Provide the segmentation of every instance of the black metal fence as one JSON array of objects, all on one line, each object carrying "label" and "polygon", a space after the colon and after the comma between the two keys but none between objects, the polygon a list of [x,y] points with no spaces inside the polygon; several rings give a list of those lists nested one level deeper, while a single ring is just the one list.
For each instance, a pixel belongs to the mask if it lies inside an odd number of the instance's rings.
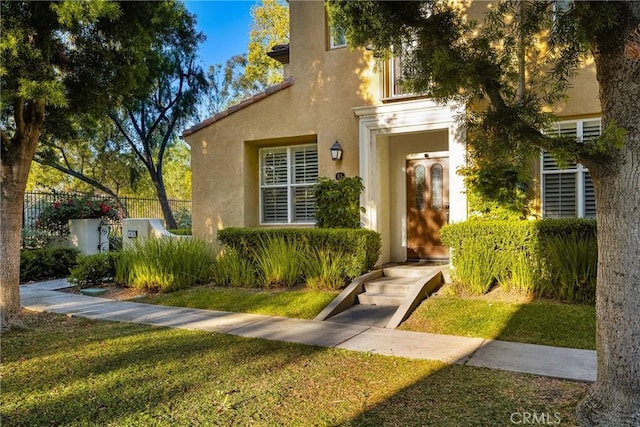
[{"label": "black metal fence", "polygon": [[[110,196],[96,195],[89,195],[91,199],[98,202],[103,201],[115,201],[119,203],[118,211],[121,218],[164,218],[160,204],[158,200],[154,199],[130,197],[120,197],[117,200]],[[75,197],[83,197],[88,195],[79,193],[58,193],[36,192],[25,192],[23,212],[23,229],[28,230],[34,229],[36,221],[41,210],[46,206]],[[169,203],[174,215],[186,212],[190,215],[192,204],[190,200],[183,200],[169,199]],[[111,224],[113,230],[120,235],[121,232],[121,221]]]}]

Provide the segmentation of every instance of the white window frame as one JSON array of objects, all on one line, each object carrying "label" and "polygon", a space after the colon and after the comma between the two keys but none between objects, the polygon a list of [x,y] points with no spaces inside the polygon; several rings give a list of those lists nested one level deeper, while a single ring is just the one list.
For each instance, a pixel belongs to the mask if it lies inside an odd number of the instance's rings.
[{"label": "white window frame", "polygon": [[[295,221],[295,204],[293,199],[295,196],[295,189],[302,187],[312,187],[317,182],[318,176],[316,173],[316,178],[314,182],[294,183],[293,171],[295,166],[293,152],[294,150],[309,147],[314,147],[317,151],[317,144],[303,144],[301,145],[269,147],[259,148],[259,221],[260,225],[289,225],[293,224],[306,225],[311,225],[315,224],[315,215],[312,220],[306,221]],[[271,188],[287,188],[287,222],[273,222],[264,220],[263,190]],[[274,150],[286,150],[286,165],[287,174],[286,183],[270,184],[263,183],[264,153]]]},{"label": "white window frame", "polygon": [[[559,168],[557,165],[545,170],[545,152],[543,150],[540,156],[540,165],[541,181],[540,185],[542,218],[549,218],[546,208],[545,180],[547,175],[552,175],[573,174],[575,177],[575,183],[576,190],[575,198],[576,208],[574,217],[579,218],[583,218],[587,217],[586,207],[586,187],[585,182],[588,175],[588,169],[580,163],[576,163],[566,168]],[[554,130],[558,132],[562,125],[572,124],[576,124],[576,137],[578,141],[583,141],[584,135],[584,123],[599,121],[600,135],[602,132],[602,124],[600,116],[586,119],[560,121],[555,123]]]}]

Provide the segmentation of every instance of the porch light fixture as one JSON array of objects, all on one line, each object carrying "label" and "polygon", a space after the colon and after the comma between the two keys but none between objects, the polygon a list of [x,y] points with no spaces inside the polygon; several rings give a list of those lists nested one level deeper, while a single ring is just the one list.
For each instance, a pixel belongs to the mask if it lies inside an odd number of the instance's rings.
[{"label": "porch light fixture", "polygon": [[342,158],[343,150],[341,146],[338,141],[335,141],[333,145],[332,145],[330,149],[331,151],[331,157],[333,161],[341,160]]}]

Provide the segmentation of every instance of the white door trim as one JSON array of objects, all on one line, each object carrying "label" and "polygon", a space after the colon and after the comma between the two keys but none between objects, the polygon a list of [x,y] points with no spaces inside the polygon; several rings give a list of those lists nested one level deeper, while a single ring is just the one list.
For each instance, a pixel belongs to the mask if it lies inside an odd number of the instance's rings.
[{"label": "white door trim", "polygon": [[[391,253],[401,253],[402,239],[390,242],[389,219],[382,214],[385,210],[383,205],[388,198],[388,185],[382,181],[388,179],[388,174],[384,177],[383,168],[384,164],[388,165],[388,147],[378,143],[378,136],[441,130],[448,130],[450,168],[449,172],[450,192],[450,223],[466,219],[467,209],[462,178],[456,174],[457,168],[465,164],[466,147],[464,129],[456,120],[462,108],[454,104],[442,105],[430,100],[418,100],[377,106],[353,108],[354,112],[359,118],[359,172],[365,188],[361,200],[362,205],[366,210],[361,217],[364,227],[382,233],[382,249],[379,263],[402,260],[392,258]],[[406,206],[401,208],[406,210]]]}]

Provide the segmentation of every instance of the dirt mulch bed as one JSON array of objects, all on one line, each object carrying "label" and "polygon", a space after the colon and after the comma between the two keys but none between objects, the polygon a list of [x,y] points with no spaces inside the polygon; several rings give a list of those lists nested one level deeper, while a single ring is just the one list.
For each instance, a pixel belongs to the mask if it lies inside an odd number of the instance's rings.
[{"label": "dirt mulch bed", "polygon": [[[106,289],[106,292],[98,296],[107,299],[120,300],[130,300],[146,296],[145,293],[132,288],[122,287],[112,283],[103,283],[102,285],[96,286],[92,286],[92,288],[97,288]],[[72,287],[59,290],[62,292],[77,294],[81,293],[79,287]]]}]

